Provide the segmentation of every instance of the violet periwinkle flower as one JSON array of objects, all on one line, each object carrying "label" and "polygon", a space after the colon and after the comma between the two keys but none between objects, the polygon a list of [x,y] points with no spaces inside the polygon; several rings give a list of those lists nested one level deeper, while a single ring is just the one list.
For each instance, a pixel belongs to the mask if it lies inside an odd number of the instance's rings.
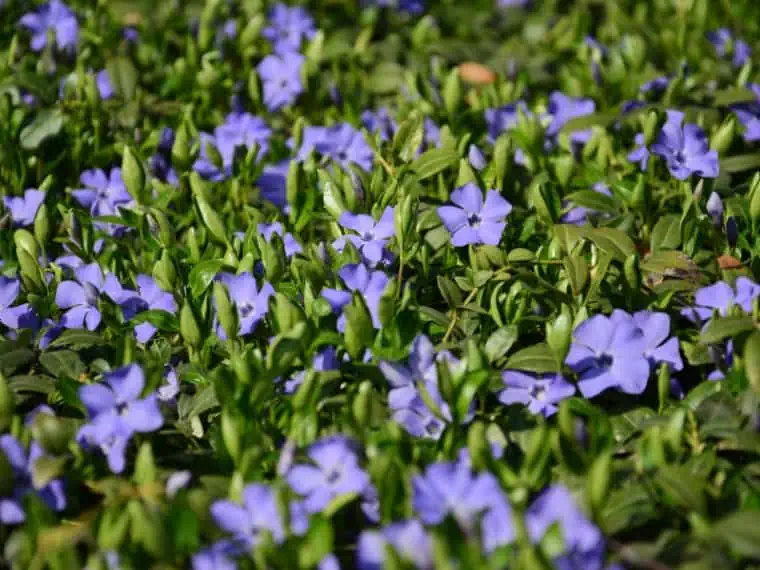
[{"label": "violet periwinkle flower", "polygon": [[[148,310],[160,310],[175,314],[177,311],[177,305],[172,294],[161,289],[152,277],[144,274],[141,274],[136,277],[136,283],[139,290],[135,296],[130,295],[128,299],[122,302],[122,305],[129,305],[128,314],[130,318],[133,314]],[[144,322],[135,326],[135,336],[139,343],[146,343],[154,336],[157,331],[156,327],[148,322]]]},{"label": "violet periwinkle flower", "polygon": [[287,201],[287,193],[286,189],[287,175],[291,160],[287,159],[275,165],[266,165],[257,181],[260,190],[260,194],[262,198],[270,202],[282,210],[286,214],[290,212],[290,207]]},{"label": "violet periwinkle flower", "polygon": [[499,395],[499,400],[506,405],[523,404],[527,406],[528,411],[535,415],[540,414],[548,418],[558,411],[557,403],[572,396],[575,392],[575,387],[566,381],[562,374],[547,374],[538,376],[514,370],[507,370],[501,374],[506,387]]},{"label": "violet periwinkle flower", "polygon": [[645,137],[643,133],[639,133],[635,135],[634,141],[637,146],[634,150],[627,155],[627,159],[631,162],[639,164],[640,171],[646,172],[647,170],[650,153],[645,143]]},{"label": "violet periwinkle flower", "polygon": [[447,516],[453,517],[462,529],[469,534],[477,528],[479,518],[483,515],[482,526],[486,550],[491,550],[497,546],[511,542],[514,534],[511,523],[511,510],[497,479],[489,472],[474,473],[467,464],[460,462],[436,463],[428,466],[423,475],[415,475],[412,480],[412,504],[414,510],[424,524],[435,525],[442,523]]},{"label": "violet periwinkle flower", "polygon": [[350,164],[355,164],[368,173],[372,168],[374,160],[374,152],[367,142],[362,133],[346,123],[325,127],[308,127],[304,130],[302,144],[296,156],[297,160],[303,160],[313,149],[319,154],[337,162],[343,169],[348,169]]},{"label": "violet periwinkle flower", "polygon": [[[594,113],[595,109],[595,102],[590,99],[586,99],[570,97],[558,91],[554,91],[549,98],[547,109],[547,115],[551,120],[545,132],[547,138],[552,139],[556,137],[565,124],[574,119]],[[571,142],[577,144],[584,144],[590,139],[592,132],[591,128],[580,131],[573,131],[569,137]]]},{"label": "violet periwinkle flower", "polygon": [[233,559],[239,550],[229,540],[222,540],[199,552],[192,557],[192,570],[237,570],[238,565]]},{"label": "violet periwinkle flower", "polygon": [[172,498],[182,489],[186,488],[192,477],[192,472],[187,470],[177,471],[171,474],[167,479],[165,486],[165,493],[167,497]]},{"label": "violet periwinkle flower", "polygon": [[485,157],[480,149],[475,144],[470,144],[468,151],[468,161],[472,167],[479,171],[484,169],[488,163]]},{"label": "violet periwinkle flower", "polygon": [[[446,426],[452,419],[450,408],[439,393],[436,360],[443,358],[448,360],[450,365],[457,365],[450,356],[439,354],[437,358],[431,341],[425,335],[418,335],[412,343],[407,364],[380,361],[379,368],[392,387],[388,395],[388,404],[393,413],[393,419],[404,427],[407,432],[416,437],[424,437],[437,440],[442,434]],[[420,384],[424,387],[431,399],[438,409],[438,416],[429,408],[420,393]],[[473,412],[472,406],[465,421],[470,418]]]},{"label": "violet periwinkle flower", "polygon": [[742,67],[751,56],[751,48],[746,42],[740,39],[735,40],[730,30],[726,28],[720,28],[707,34],[708,40],[714,45],[718,57],[723,57],[728,54],[728,48],[733,43],[732,58],[732,64],[736,67]]},{"label": "violet periwinkle flower", "polygon": [[362,494],[370,484],[369,477],[359,464],[359,458],[351,441],[341,436],[331,436],[316,442],[309,447],[307,454],[313,464],[296,464],[291,467],[286,476],[287,482],[294,491],[304,497],[303,506],[307,513],[321,512],[333,499],[351,493]]},{"label": "violet periwinkle flower", "polygon": [[652,93],[657,95],[665,91],[668,87],[673,79],[673,75],[668,75],[664,76],[660,76],[644,83],[640,87],[640,93]]},{"label": "violet periwinkle flower", "polygon": [[472,244],[498,245],[506,225],[505,219],[512,210],[512,205],[495,190],[489,190],[484,201],[480,188],[474,183],[470,182],[458,188],[452,192],[450,197],[455,206],[442,206],[437,209],[439,217],[448,231],[452,234],[451,243],[456,247]]},{"label": "violet periwinkle flower", "polygon": [[120,473],[124,470],[126,446],[134,433],[148,433],[158,430],[163,424],[163,418],[159,409],[157,396],[153,393],[141,399],[145,384],[143,369],[135,363],[104,375],[104,383],[84,385],[79,389],[79,397],[86,408],[90,417],[90,422],[79,429],[77,439],[83,446],[99,448],[106,456],[110,470],[114,473]]},{"label": "violet periwinkle flower", "polygon": [[682,126],[684,115],[681,111],[668,110],[666,122],[652,147],[652,152],[665,159],[672,175],[679,180],[686,180],[692,173],[707,178],[714,178],[718,176],[719,170],[718,152],[709,148],[709,143],[703,130],[695,124],[688,123]]},{"label": "violet periwinkle flower", "polygon": [[565,551],[553,560],[555,567],[564,569],[579,568],[594,570],[603,569],[605,542],[602,533],[584,514],[577,506],[568,489],[562,485],[555,485],[545,490],[530,506],[525,516],[525,523],[531,540],[538,544],[552,525],[559,524],[565,543]]},{"label": "violet periwinkle flower", "polygon": [[301,71],[305,58],[300,54],[295,52],[267,55],[257,66],[258,74],[261,79],[263,88],[263,100],[269,112],[275,112],[285,106],[293,104],[304,89],[301,77]]},{"label": "violet periwinkle flower", "polygon": [[107,100],[113,96],[115,92],[109,76],[108,71],[104,69],[96,74],[96,84],[100,98],[103,100]]},{"label": "violet periwinkle flower", "polygon": [[4,276],[0,276],[0,323],[12,330],[16,330],[24,328],[36,328],[38,321],[33,308],[28,303],[24,303],[14,306],[15,303],[21,291],[21,286],[20,281],[16,278],[11,278]]},{"label": "violet periwinkle flower", "polygon": [[269,14],[269,25],[262,30],[262,36],[272,43],[275,53],[282,53],[299,51],[303,41],[312,39],[316,33],[314,21],[306,9],[300,6],[290,7],[282,3],[278,3],[271,10]]},{"label": "violet periwinkle flower", "polygon": [[4,454],[13,472],[12,489],[9,496],[0,496],[0,522],[4,525],[12,525],[24,523],[26,516],[23,507],[23,499],[26,494],[34,492],[53,510],[60,511],[66,507],[66,500],[62,479],[53,479],[38,489],[33,483],[32,470],[37,459],[43,456],[43,449],[38,443],[32,442],[27,455],[21,443],[10,434],[0,436],[0,453]]},{"label": "violet periwinkle flower", "polygon": [[724,207],[720,196],[715,192],[711,192],[706,204],[706,210],[712,220],[713,225],[717,227],[721,227],[723,222]]},{"label": "violet periwinkle flower", "polygon": [[487,125],[487,130],[488,134],[487,139],[492,145],[496,140],[503,132],[508,131],[516,127],[521,113],[527,117],[529,113],[527,106],[524,101],[517,101],[498,108],[493,108],[485,110],[485,118]]},{"label": "violet periwinkle flower", "polygon": [[338,558],[332,554],[328,554],[321,560],[317,566],[317,570],[340,570],[340,566]]},{"label": "violet periwinkle flower", "polygon": [[[316,371],[322,371],[337,370],[339,367],[336,351],[334,347],[327,347],[316,354],[313,359],[311,364],[311,368]],[[290,394],[295,392],[302,383],[307,372],[303,370],[294,375],[291,379],[285,382],[284,387],[284,392]]]},{"label": "violet periwinkle flower", "polygon": [[39,52],[47,45],[49,29],[54,31],[56,45],[59,50],[73,50],[76,46],[78,40],[79,26],[75,13],[61,0],[50,0],[49,2],[39,7],[38,11],[25,14],[20,20],[20,24],[28,30],[32,36],[30,45],[33,51]]},{"label": "violet periwinkle flower", "polygon": [[565,362],[580,375],[578,386],[584,396],[590,398],[609,388],[616,388],[628,394],[638,394],[644,391],[651,372],[665,362],[673,372],[683,370],[683,365],[677,338],[670,335],[670,317],[663,312],[639,311],[632,315],[622,310],[616,310],[608,317],[597,315],[590,318],[576,328],[574,333],[575,341],[571,347]]},{"label": "violet periwinkle flower", "polygon": [[[239,335],[247,335],[254,331],[258,323],[268,312],[268,305],[270,297],[274,295],[274,289],[267,281],[258,289],[255,277],[247,272],[237,275],[226,273],[219,274],[218,279],[227,286],[230,298],[237,310],[239,321]],[[217,325],[217,334],[222,340],[226,340],[226,335],[222,327]]]},{"label": "violet periwinkle flower", "polygon": [[23,197],[3,196],[3,203],[5,207],[9,212],[14,225],[21,227],[27,227],[33,225],[35,217],[45,198],[45,192],[35,189],[25,189]]},{"label": "violet periwinkle flower", "polygon": [[631,321],[614,322],[611,318],[603,315],[595,315],[580,324],[573,333],[574,339],[565,361],[579,376],[578,386],[584,397],[590,398],[610,388],[617,388],[626,393],[639,394],[645,390],[650,373],[650,364],[644,353],[647,343],[641,330]]},{"label": "violet periwinkle flower", "polygon": [[746,313],[751,313],[754,299],[760,295],[760,286],[747,277],[741,276],[736,279],[734,287],[725,282],[721,281],[709,286],[698,289],[695,294],[695,305],[681,310],[681,315],[696,324],[701,324],[711,319],[715,310],[721,316],[726,316],[731,306],[737,306]]},{"label": "violet periwinkle flower", "polygon": [[[584,225],[592,220],[603,216],[603,214],[582,206],[578,206],[572,208],[562,216],[561,221],[563,223],[577,225]],[[592,186],[592,190],[609,197],[612,197],[612,193],[607,185],[602,182],[598,182]]]},{"label": "violet periwinkle flower", "polygon": [[[206,178],[216,181],[224,180],[231,175],[236,148],[243,147],[250,149],[257,144],[257,158],[261,158],[268,150],[269,139],[272,132],[270,128],[263,119],[244,112],[234,112],[227,115],[223,124],[215,128],[213,135],[205,132],[200,133],[200,155],[193,166],[194,170]],[[217,166],[208,155],[207,145],[213,146],[218,152],[223,163]]]},{"label": "violet periwinkle flower", "polygon": [[176,369],[170,366],[166,372],[165,383],[158,388],[157,393],[158,399],[163,402],[168,404],[173,403],[180,392],[179,380]]},{"label": "violet periwinkle flower", "polygon": [[65,328],[86,328],[91,331],[97,328],[101,320],[101,314],[98,308],[98,300],[101,294],[105,294],[113,301],[117,303],[121,302],[124,291],[116,278],[111,273],[104,277],[100,267],[96,262],[73,269],[76,281],[67,280],[60,283],[56,291],[55,303],[59,307],[67,310],[62,317],[60,324]]},{"label": "violet periwinkle flower", "polygon": [[743,139],[747,142],[754,142],[760,140],[760,103],[756,102],[752,103],[744,103],[732,106],[731,109],[737,117],[739,121],[744,127]]},{"label": "violet periwinkle flower", "polygon": [[269,224],[258,224],[257,229],[260,234],[264,237],[265,241],[270,242],[274,234],[281,236],[283,243],[285,253],[287,257],[291,257],[295,254],[302,253],[302,247],[291,233],[285,233],[283,229],[282,224],[278,222],[276,222]]},{"label": "violet periwinkle flower", "polygon": [[210,510],[216,525],[231,535],[232,542],[236,548],[243,552],[248,552],[256,546],[264,532],[270,533],[273,541],[278,544],[283,542],[285,538],[285,530],[279,515],[275,493],[269,486],[262,484],[249,484],[242,491],[242,505],[228,500],[220,500],[213,503]]},{"label": "violet periwinkle flower", "polygon": [[85,188],[72,191],[74,198],[94,216],[116,215],[118,206],[126,206],[132,201],[132,197],[127,190],[123,182],[121,168],[113,167],[108,175],[100,169],[87,170],[81,174],[80,179]]},{"label": "violet periwinkle flower", "polygon": [[381,141],[387,141],[392,140],[398,127],[396,122],[384,106],[376,111],[367,110],[362,113],[361,118],[364,127],[371,133],[379,133]]},{"label": "violet periwinkle flower", "polygon": [[347,242],[351,242],[361,254],[364,262],[372,268],[379,263],[388,263],[392,260],[392,256],[385,248],[388,242],[395,232],[394,223],[394,207],[387,206],[377,223],[370,215],[362,214],[354,214],[350,212],[344,212],[338,221],[341,227],[355,231],[358,235],[347,234],[335,240],[332,245],[337,251],[342,252]]},{"label": "violet periwinkle flower", "polygon": [[168,127],[164,127],[161,132],[158,145],[155,153],[150,158],[149,164],[152,174],[161,181],[175,186],[179,183],[179,179],[175,170],[172,165],[171,151],[174,144],[175,136],[173,129]]},{"label": "violet periwinkle flower", "polygon": [[[328,300],[335,313],[342,311],[344,307],[352,301],[352,292],[355,291],[362,295],[373,322],[373,326],[378,330],[381,326],[379,311],[380,300],[389,282],[388,276],[383,271],[371,271],[362,263],[347,265],[340,269],[338,274],[348,290],[341,290],[326,288],[322,290],[322,297]],[[345,316],[343,313],[338,320],[337,327],[339,332],[343,332],[345,328]]]},{"label": "violet periwinkle flower", "polygon": [[391,524],[379,530],[366,530],[362,532],[358,540],[356,561],[358,570],[382,570],[385,566],[386,549],[389,545],[404,560],[409,562],[418,570],[433,570],[434,566],[432,547],[432,540],[423,526],[418,520],[410,520]]}]

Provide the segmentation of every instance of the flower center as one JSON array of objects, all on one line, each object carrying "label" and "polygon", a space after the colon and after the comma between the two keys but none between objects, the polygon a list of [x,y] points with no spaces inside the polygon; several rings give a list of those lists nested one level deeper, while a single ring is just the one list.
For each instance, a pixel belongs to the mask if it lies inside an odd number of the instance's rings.
[{"label": "flower center", "polygon": [[248,317],[250,314],[254,312],[255,308],[255,303],[248,301],[239,304],[240,317],[244,318]]},{"label": "flower center", "polygon": [[469,226],[477,228],[481,224],[482,220],[479,214],[477,213],[471,213],[472,214],[469,214],[467,219]]},{"label": "flower center", "polygon": [[599,356],[598,361],[600,367],[606,368],[610,368],[613,363],[613,358],[611,354],[604,353]]},{"label": "flower center", "polygon": [[530,391],[530,395],[534,400],[542,401],[546,399],[546,387],[543,385],[536,384],[531,387]]},{"label": "flower center", "polygon": [[432,436],[437,435],[441,431],[441,427],[435,419],[431,419],[425,426],[425,430],[428,434]]},{"label": "flower center", "polygon": [[365,232],[360,236],[362,240],[362,241],[369,242],[373,241],[374,240],[374,236],[372,232]]},{"label": "flower center", "polygon": [[332,485],[336,484],[341,477],[341,473],[337,468],[333,468],[327,475],[326,480],[328,484]]}]

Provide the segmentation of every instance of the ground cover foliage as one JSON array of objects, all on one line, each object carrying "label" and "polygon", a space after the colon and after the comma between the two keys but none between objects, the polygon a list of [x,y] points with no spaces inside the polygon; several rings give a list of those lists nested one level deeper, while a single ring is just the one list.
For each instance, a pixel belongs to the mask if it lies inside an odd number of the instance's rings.
[{"label": "ground cover foliage", "polygon": [[183,2],[0,1],[0,459],[0,566],[17,569],[248,568],[295,569],[672,569],[760,568],[760,284],[760,240],[760,75],[760,9],[755,2],[696,0],[561,1],[557,0],[339,0],[281,4],[260,0]]}]

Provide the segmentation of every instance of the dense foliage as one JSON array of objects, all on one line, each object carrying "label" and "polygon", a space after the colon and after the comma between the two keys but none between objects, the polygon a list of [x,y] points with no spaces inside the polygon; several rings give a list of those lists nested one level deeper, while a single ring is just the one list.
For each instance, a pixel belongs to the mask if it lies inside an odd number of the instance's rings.
[{"label": "dense foliage", "polygon": [[288,5],[260,0],[155,1],[3,0],[0,11],[0,566],[16,569],[314,569],[675,569],[760,568],[760,238],[760,76],[754,64],[760,45],[760,6],[756,1],[680,0],[327,0]]}]

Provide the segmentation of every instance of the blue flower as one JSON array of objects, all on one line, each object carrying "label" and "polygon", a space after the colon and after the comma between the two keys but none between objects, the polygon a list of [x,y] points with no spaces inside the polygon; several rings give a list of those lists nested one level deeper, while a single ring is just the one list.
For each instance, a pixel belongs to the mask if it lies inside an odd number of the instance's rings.
[{"label": "blue flower", "polygon": [[258,72],[263,84],[263,97],[264,103],[270,112],[274,112],[285,106],[293,104],[304,89],[301,79],[301,71],[305,58],[300,54],[293,52],[285,52],[279,55],[269,55],[262,60],[257,67]]},{"label": "blue flower", "polygon": [[104,383],[86,385],[80,388],[79,396],[90,417],[90,422],[80,429],[77,438],[81,445],[98,448],[106,455],[111,472],[120,473],[124,470],[126,446],[134,433],[146,433],[158,430],[164,423],[158,404],[157,396],[153,393],[145,398],[140,398],[145,386],[145,377],[142,369],[139,365],[133,364],[104,375]]},{"label": "blue flower", "polygon": [[692,173],[707,178],[714,178],[718,176],[719,170],[718,153],[714,150],[710,150],[707,138],[703,130],[695,124],[686,124],[682,126],[684,113],[668,109],[666,122],[652,147],[652,151],[666,160],[669,170],[674,177],[680,180],[686,180]]},{"label": "blue flower", "polygon": [[57,47],[61,50],[73,50],[76,46],[78,39],[79,25],[74,12],[61,0],[51,0],[39,8],[37,12],[29,13],[21,17],[20,24],[32,33],[31,48],[37,52],[41,51],[47,44],[49,30],[53,30]]}]

